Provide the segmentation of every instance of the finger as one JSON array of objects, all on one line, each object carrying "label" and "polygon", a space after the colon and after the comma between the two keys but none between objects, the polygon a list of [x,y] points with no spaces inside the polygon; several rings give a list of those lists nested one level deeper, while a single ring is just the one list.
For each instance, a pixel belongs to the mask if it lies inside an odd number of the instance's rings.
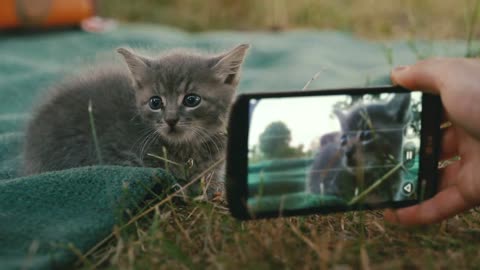
[{"label": "finger", "polygon": [[440,160],[443,160],[451,158],[456,155],[458,154],[458,143],[455,128],[451,127],[444,129],[442,133],[442,137],[440,153]]},{"label": "finger", "polygon": [[477,87],[477,81],[471,79],[476,77],[480,68],[480,62],[477,60],[461,58],[430,58],[432,59],[423,60],[416,63],[414,65],[397,67],[391,71],[391,78],[394,83],[412,90],[421,90],[437,94],[443,91],[451,90],[460,87]]},{"label": "finger", "polygon": [[391,79],[394,83],[402,86],[409,89],[414,90],[424,90],[429,92],[438,94],[441,83],[441,77],[443,66],[438,63],[442,63],[443,59],[431,59],[418,62],[414,65],[410,66],[404,66],[398,67],[392,70],[391,75]]},{"label": "finger", "polygon": [[398,224],[398,222],[397,211],[394,209],[385,209],[384,214],[383,212],[384,220],[386,220],[388,222]]},{"label": "finger", "polygon": [[442,114],[442,123],[448,122],[450,121],[450,117],[448,116],[447,112],[443,111]]},{"label": "finger", "polygon": [[434,197],[418,205],[396,210],[395,212],[387,211],[384,216],[387,221],[394,223],[406,225],[413,225],[430,224],[435,223],[460,213],[471,207],[471,205],[465,201],[461,194],[456,186],[452,186],[435,195]]},{"label": "finger", "polygon": [[461,164],[457,161],[440,170],[439,179],[440,179],[439,184],[439,191],[444,190],[456,184],[458,180],[458,175],[460,170]]}]

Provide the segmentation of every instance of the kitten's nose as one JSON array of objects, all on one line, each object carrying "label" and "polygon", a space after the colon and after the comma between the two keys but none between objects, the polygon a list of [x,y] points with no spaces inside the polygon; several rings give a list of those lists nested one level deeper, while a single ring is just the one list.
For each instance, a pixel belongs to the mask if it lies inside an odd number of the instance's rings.
[{"label": "kitten's nose", "polygon": [[353,158],[353,156],[355,152],[355,148],[353,147],[347,147],[345,151],[346,156],[349,158]]},{"label": "kitten's nose", "polygon": [[170,126],[168,127],[172,128],[178,123],[179,119],[177,118],[168,118],[166,120],[165,118],[165,122]]},{"label": "kitten's nose", "polygon": [[355,166],[355,158],[354,156],[355,152],[355,148],[351,146],[345,150],[345,154],[347,158],[347,162],[348,166]]}]

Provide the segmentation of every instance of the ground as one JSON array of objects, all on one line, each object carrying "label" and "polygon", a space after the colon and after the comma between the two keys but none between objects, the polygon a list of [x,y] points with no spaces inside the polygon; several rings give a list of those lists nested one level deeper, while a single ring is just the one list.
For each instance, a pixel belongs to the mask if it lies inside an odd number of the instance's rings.
[{"label": "ground", "polygon": [[437,225],[410,228],[393,225],[384,222],[380,211],[356,212],[323,216],[315,215],[302,217],[240,222],[233,219],[223,205],[207,202],[190,201],[183,203],[164,203],[142,219],[114,232],[109,243],[95,250],[94,255],[84,259],[87,269],[94,267],[110,269],[360,269],[476,269],[480,262],[480,252],[478,248],[480,241],[480,214],[477,209],[456,217]]}]

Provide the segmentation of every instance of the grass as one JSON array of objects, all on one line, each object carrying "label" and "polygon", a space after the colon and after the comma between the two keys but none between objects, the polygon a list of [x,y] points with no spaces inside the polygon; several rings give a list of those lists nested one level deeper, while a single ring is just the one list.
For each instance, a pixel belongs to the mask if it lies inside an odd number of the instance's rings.
[{"label": "grass", "polygon": [[[198,197],[185,196],[185,190],[202,179],[210,171],[207,170],[187,184],[165,198],[154,194],[151,200],[145,202],[145,208],[113,229],[111,234],[83,255],[79,250],[72,246],[68,248],[77,255],[80,268],[87,269],[290,269],[302,268],[307,269],[424,269],[473,269],[480,265],[480,253],[477,248],[480,243],[480,209],[477,208],[436,225],[411,228],[397,226],[384,222],[381,211],[350,212],[344,214],[320,215],[241,222],[231,217],[223,201],[212,202]],[[210,167],[219,165],[220,160]]]},{"label": "grass", "polygon": [[167,203],[144,218],[136,221],[124,230],[114,230],[112,240],[86,259],[85,269],[97,268],[114,269],[302,269],[359,269],[406,269],[424,268],[439,269],[473,269],[480,265],[478,246],[480,242],[480,213],[473,210],[467,214],[461,215],[439,225],[417,228],[407,228],[395,226],[384,223],[380,212],[352,213],[323,216],[313,216],[244,222],[234,220],[223,205],[202,201],[192,201],[181,203]]},{"label": "grass", "polygon": [[159,23],[174,26],[190,31],[223,30],[279,30],[305,28],[344,30],[363,37],[379,39],[419,37],[425,39],[465,38],[470,32],[471,38],[479,35],[480,29],[468,28],[472,20],[476,20],[480,10],[475,7],[475,0],[367,0],[363,1],[353,0],[341,0],[337,1],[323,0],[299,0],[295,1],[283,0],[140,0],[133,1],[122,0],[101,0],[98,7],[100,15],[116,18],[122,21]]},{"label": "grass", "polygon": [[[85,254],[76,251],[79,258],[78,268],[126,269],[337,269],[480,269],[480,212],[477,208],[436,225],[408,228],[385,223],[380,211],[354,212],[322,216],[316,215],[300,217],[240,222],[230,216],[225,204],[185,197],[178,201],[174,195],[164,199],[154,196],[153,201],[147,202],[150,206],[112,230],[111,235]],[[465,39],[468,43],[466,56],[476,55],[472,45],[480,30],[476,26],[479,10],[478,1],[432,0],[374,0],[362,1],[344,0],[340,1],[314,0],[287,1],[283,0],[256,1],[212,0],[208,1],[192,0],[164,0],[160,1],[146,0],[131,1],[121,0],[104,0],[99,2],[100,14],[124,21],[149,22],[166,24],[192,31],[219,29],[250,30],[277,30],[307,28],[346,30],[363,37],[376,39],[405,38],[441,39],[448,38]],[[420,59],[426,57],[412,41],[410,46]],[[391,49],[385,47],[385,59],[391,64],[393,57]]]},{"label": "grass", "polygon": [[473,57],[479,52],[475,52],[474,53],[472,44],[473,44],[475,30],[475,26],[477,25],[478,14],[480,10],[480,1],[475,1],[471,12],[470,13],[467,9],[466,13],[467,15],[465,22],[466,20],[467,38],[466,37],[467,45],[467,51],[465,56],[468,57]]}]

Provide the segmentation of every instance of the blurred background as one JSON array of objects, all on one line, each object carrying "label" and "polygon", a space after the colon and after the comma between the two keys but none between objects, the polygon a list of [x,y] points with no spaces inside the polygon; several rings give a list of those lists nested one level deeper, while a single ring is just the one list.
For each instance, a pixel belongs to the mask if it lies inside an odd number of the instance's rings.
[{"label": "blurred background", "polygon": [[284,0],[157,0],[100,0],[98,4],[98,11],[101,16],[116,18],[121,21],[134,22],[159,23],[181,28],[188,31],[227,30],[272,30],[276,31],[303,28],[310,28],[347,31],[359,36],[372,39],[411,38],[436,39],[466,39],[470,32],[475,35],[479,33],[480,29],[471,29],[479,13],[478,1],[474,0],[338,0],[298,0],[294,1]]}]

